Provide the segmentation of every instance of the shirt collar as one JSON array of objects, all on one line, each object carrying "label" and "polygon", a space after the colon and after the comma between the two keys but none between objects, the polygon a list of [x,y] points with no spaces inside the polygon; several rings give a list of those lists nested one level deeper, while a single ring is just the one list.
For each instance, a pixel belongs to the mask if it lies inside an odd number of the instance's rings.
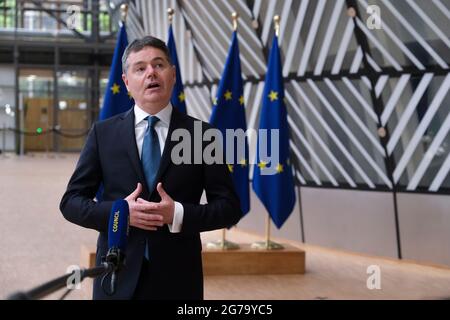
[{"label": "shirt collar", "polygon": [[[172,106],[170,102],[169,103],[165,108],[164,108],[156,114],[152,115],[158,117],[162,123],[166,125],[168,127],[170,123],[171,116],[173,107]],[[137,105],[134,106],[135,122],[135,126],[136,126],[148,116],[152,116]]]}]

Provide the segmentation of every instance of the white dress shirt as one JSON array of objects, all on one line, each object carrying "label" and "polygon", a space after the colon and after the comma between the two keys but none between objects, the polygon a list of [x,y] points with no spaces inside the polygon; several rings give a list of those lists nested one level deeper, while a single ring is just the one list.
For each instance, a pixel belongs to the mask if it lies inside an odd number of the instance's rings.
[{"label": "white dress shirt", "polygon": [[[137,105],[134,106],[135,124],[135,130],[136,144],[138,149],[139,157],[141,157],[144,137],[148,127],[148,121],[144,119],[149,116],[156,116],[161,120],[157,122],[154,127],[157,134],[160,147],[161,156],[165,146],[165,142],[167,137],[173,108],[170,102],[166,107],[156,114],[151,115],[146,112]],[[169,231],[173,233],[177,233],[181,231],[184,213],[184,209],[181,203],[175,201],[173,220],[172,224],[168,224]]]}]

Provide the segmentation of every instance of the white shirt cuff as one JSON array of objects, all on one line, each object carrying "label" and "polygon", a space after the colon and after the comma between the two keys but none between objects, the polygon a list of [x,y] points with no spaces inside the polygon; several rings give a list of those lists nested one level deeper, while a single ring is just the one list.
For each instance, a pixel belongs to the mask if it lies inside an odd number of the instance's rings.
[{"label": "white shirt cuff", "polygon": [[178,202],[174,202],[175,206],[174,207],[174,211],[173,220],[172,224],[168,224],[169,231],[172,233],[177,233],[181,232],[183,219],[184,215],[184,209],[181,203]]}]

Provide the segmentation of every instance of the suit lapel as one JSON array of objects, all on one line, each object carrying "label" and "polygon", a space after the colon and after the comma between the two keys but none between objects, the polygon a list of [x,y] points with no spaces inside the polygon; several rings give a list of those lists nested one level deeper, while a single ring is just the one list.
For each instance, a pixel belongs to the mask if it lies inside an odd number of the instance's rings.
[{"label": "suit lapel", "polygon": [[133,108],[131,108],[128,112],[124,114],[121,124],[121,135],[120,135],[123,139],[126,150],[131,163],[137,175],[138,179],[141,183],[147,189],[145,181],[146,181],[139,156],[138,151],[136,144],[135,127],[135,118]]}]

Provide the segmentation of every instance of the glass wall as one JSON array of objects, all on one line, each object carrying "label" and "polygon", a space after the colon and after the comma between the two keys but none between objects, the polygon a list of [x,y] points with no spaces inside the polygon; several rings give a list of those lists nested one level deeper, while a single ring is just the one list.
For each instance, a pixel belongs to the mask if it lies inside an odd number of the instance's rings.
[{"label": "glass wall", "polygon": [[15,126],[16,107],[15,102],[15,88],[14,90],[15,73],[14,68],[7,66],[0,66],[0,74],[2,75],[0,78],[0,150],[5,151],[10,151],[14,150],[14,133],[8,128],[14,128]]},{"label": "glass wall", "polygon": [[59,151],[76,151],[80,150],[84,143],[86,133],[89,127],[89,114],[90,110],[89,96],[90,80],[87,75],[87,71],[83,70],[63,70],[57,72],[58,84],[57,124],[55,133],[57,136],[56,141]]},{"label": "glass wall", "polygon": [[[88,132],[93,122],[98,118],[99,106],[92,104],[92,77],[90,77],[90,69],[86,68],[78,69],[62,69],[56,72],[56,80],[54,76],[54,71],[50,69],[26,68],[21,68],[19,74],[19,95],[23,111],[14,115],[14,108],[11,106],[9,128],[15,128],[14,122],[15,116],[19,117],[20,128],[25,152],[43,151],[74,152],[81,150]],[[101,97],[103,96],[107,81],[108,71],[101,71],[102,76],[99,84]],[[54,95],[55,81],[57,91]],[[54,103],[55,95],[58,100]]]},{"label": "glass wall", "polygon": [[[66,24],[76,22],[77,27],[75,29],[80,32],[90,33],[92,30],[92,11],[93,9],[91,1],[78,0],[64,1],[30,1],[6,0],[0,2],[0,28],[10,29],[15,28],[15,15],[17,6],[18,27],[29,31],[42,32],[54,30],[66,30],[69,34],[71,31],[66,28]],[[115,25],[111,23],[111,9],[108,5],[108,1],[99,0],[99,31],[109,33],[115,30]]]},{"label": "glass wall", "polygon": [[24,68],[19,71],[19,95],[22,106],[21,111],[16,115],[19,117],[21,125],[20,130],[27,133],[23,135],[24,143],[24,151],[51,151],[54,147],[51,131],[54,119],[53,100],[54,81],[53,76],[53,71],[48,69],[28,69]]}]

